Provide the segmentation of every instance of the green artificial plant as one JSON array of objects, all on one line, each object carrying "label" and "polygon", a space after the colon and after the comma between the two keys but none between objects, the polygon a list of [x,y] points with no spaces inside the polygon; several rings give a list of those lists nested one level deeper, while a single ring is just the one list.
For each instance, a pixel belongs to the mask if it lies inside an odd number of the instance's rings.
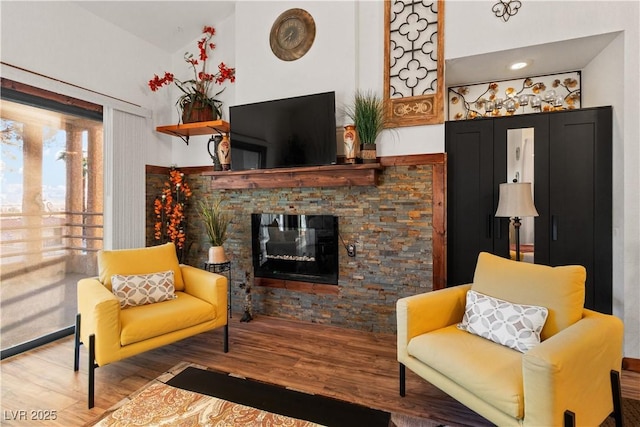
[{"label": "green artificial plant", "polygon": [[359,90],[355,93],[353,104],[346,109],[346,114],[354,123],[360,141],[364,144],[375,144],[377,137],[384,128],[384,104],[380,96],[371,91],[363,92]]},{"label": "green artificial plant", "polygon": [[212,246],[222,246],[227,239],[227,230],[231,220],[231,216],[225,212],[222,205],[224,200],[220,197],[215,197],[207,201],[199,200],[198,205],[198,214],[205,224],[205,228],[210,242]]}]

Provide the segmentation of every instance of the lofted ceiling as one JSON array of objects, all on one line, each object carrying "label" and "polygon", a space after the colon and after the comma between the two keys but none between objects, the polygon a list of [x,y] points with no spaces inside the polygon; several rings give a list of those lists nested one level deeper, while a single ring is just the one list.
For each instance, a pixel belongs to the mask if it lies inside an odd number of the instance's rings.
[{"label": "lofted ceiling", "polygon": [[[445,86],[454,86],[463,84],[482,83],[500,80],[505,80],[582,70],[607,46],[617,37],[619,33],[608,33],[600,35],[591,36],[538,45],[527,46],[515,49],[484,53],[480,55],[445,60]],[[508,66],[517,61],[531,61],[530,65],[518,71],[511,71]]]},{"label": "lofted ceiling", "polygon": [[226,1],[210,0],[208,1],[73,1],[77,6],[81,7],[97,16],[169,53],[174,53],[200,36],[203,26],[208,25],[216,27],[218,23],[235,13],[235,1]]},{"label": "lofted ceiling", "polygon": [[[234,14],[236,1],[210,0],[208,1],[74,1],[75,4],[118,27],[172,54],[199,37],[201,28],[205,25],[215,25]],[[594,58],[619,34],[609,33],[600,35],[512,49],[459,58],[447,59],[445,65],[445,85],[450,86],[478,83],[581,70]],[[531,65],[516,72],[509,70],[508,66],[516,60],[531,60]]]}]

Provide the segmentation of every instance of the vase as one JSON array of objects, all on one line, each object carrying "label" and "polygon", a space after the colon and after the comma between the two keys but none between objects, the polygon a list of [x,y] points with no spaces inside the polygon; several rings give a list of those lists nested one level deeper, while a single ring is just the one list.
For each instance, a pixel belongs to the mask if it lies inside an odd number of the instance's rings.
[{"label": "vase", "polygon": [[231,152],[230,141],[228,135],[224,134],[220,142],[217,147],[217,153],[221,168],[224,172],[230,170],[231,164]]},{"label": "vase", "polygon": [[[218,153],[218,146],[222,140],[222,135],[215,135],[211,138],[210,138],[207,144],[207,150],[211,159],[213,160],[214,171],[221,171],[222,169],[217,153]],[[213,142],[213,151],[211,148]]]},{"label": "vase", "polygon": [[377,161],[377,157],[376,144],[362,144],[361,150],[361,154],[362,162],[365,163],[376,163]]},{"label": "vase", "polygon": [[350,164],[356,163],[357,151],[358,145],[359,147],[357,132],[354,125],[350,124],[344,127],[343,139],[344,143],[345,163]]},{"label": "vase", "polygon": [[182,122],[185,123],[201,122],[217,120],[218,119],[217,114],[215,110],[211,105],[203,103],[202,101],[195,101],[190,103],[186,103],[182,105]]},{"label": "vase", "polygon": [[208,253],[208,263],[220,264],[228,261],[226,256],[223,246],[210,246]]}]

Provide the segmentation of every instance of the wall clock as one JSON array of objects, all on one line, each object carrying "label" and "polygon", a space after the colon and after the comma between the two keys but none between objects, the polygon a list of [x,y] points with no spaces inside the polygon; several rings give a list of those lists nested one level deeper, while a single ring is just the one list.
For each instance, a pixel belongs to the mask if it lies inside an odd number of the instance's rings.
[{"label": "wall clock", "polygon": [[292,61],[298,59],[307,53],[314,41],[316,28],[315,23],[312,17],[306,10],[295,8],[283,12],[275,21],[271,29],[270,36],[270,45],[273,52],[277,57],[285,61]]}]

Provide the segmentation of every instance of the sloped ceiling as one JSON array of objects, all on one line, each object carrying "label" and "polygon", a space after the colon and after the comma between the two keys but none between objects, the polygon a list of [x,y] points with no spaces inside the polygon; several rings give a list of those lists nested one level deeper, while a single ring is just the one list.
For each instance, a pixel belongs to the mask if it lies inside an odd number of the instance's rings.
[{"label": "sloped ceiling", "polygon": [[[215,25],[235,13],[235,1],[209,0],[207,1],[73,1],[79,6],[120,28],[137,36],[165,51],[172,54],[200,36],[200,31],[204,25]],[[570,71],[581,70],[594,58],[619,34],[609,33],[600,35],[520,48],[516,49],[484,53],[480,55],[447,59],[445,66],[445,86],[451,86],[511,79]],[[508,66],[516,60],[528,60],[532,62],[531,66],[516,72],[509,70]]]},{"label": "sloped ceiling", "polygon": [[169,53],[174,53],[200,36],[204,25],[216,26],[219,22],[231,16],[235,11],[235,1],[210,1],[75,1],[72,2],[97,16]]},{"label": "sloped ceiling", "polygon": [[[601,35],[565,40],[558,42],[529,46],[516,49],[485,53],[477,55],[445,60],[445,85],[450,86],[504,80],[582,70],[587,65],[608,45],[617,37],[619,33],[607,33]],[[513,71],[508,68],[515,61],[531,61],[531,65],[519,71]]]}]

